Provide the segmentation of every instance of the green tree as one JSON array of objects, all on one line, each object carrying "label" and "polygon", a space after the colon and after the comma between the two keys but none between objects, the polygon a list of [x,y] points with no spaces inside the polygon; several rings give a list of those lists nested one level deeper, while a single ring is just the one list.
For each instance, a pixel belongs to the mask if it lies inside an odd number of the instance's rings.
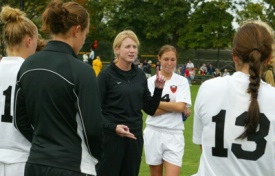
[{"label": "green tree", "polygon": [[236,21],[240,24],[245,21],[250,20],[260,20],[265,21],[267,20],[267,16],[263,13],[264,9],[264,4],[263,2],[259,3],[247,2],[246,3],[242,3],[243,6],[242,9],[236,11],[237,17],[236,16]]},{"label": "green tree", "polygon": [[190,15],[189,22],[187,26],[181,30],[181,34],[182,33],[179,44],[181,47],[192,48],[196,49],[201,48],[207,49],[208,48],[219,48],[217,49],[227,48],[232,40],[232,37],[234,32],[232,24],[233,17],[227,10],[229,6],[228,2],[220,1],[212,1],[210,2],[204,2],[197,4],[195,11]]},{"label": "green tree", "polygon": [[264,1],[266,6],[265,11],[267,18],[267,20],[269,23],[273,28],[274,30],[275,28],[275,13],[274,15],[275,7],[275,1],[273,0],[262,0]]},{"label": "green tree", "polygon": [[143,51],[152,51],[156,52],[162,44],[168,43],[177,46],[178,41],[179,37],[179,30],[187,23],[188,19],[188,14],[190,10],[190,5],[189,1],[181,0],[165,1],[167,0],[149,0],[145,1],[137,0],[118,0],[114,3],[118,4],[116,6],[112,5],[108,10],[107,23],[106,23],[109,28],[113,29],[112,33],[113,37],[119,32],[125,29],[132,29],[138,36],[142,44],[141,46]]}]

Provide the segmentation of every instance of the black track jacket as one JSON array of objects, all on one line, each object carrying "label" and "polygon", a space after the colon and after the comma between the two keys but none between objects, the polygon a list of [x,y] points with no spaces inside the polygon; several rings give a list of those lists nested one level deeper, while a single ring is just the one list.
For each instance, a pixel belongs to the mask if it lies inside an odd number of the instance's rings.
[{"label": "black track jacket", "polygon": [[102,112],[104,117],[104,131],[115,134],[115,129],[118,124],[122,124],[127,125],[130,129],[131,133],[138,135],[142,135],[142,127],[143,123],[142,116],[143,115],[141,110],[143,110],[148,114],[153,115],[158,107],[161,99],[162,89],[155,88],[153,97],[152,98],[147,84],[147,80],[143,71],[133,64],[130,71],[122,71],[112,62],[109,67],[100,72],[98,78],[98,84],[100,88]]},{"label": "black track jacket", "polygon": [[19,71],[17,79],[15,102],[15,126],[32,144],[29,157],[27,162],[65,169],[88,174],[95,175],[95,165],[102,154],[101,141],[100,134],[101,136],[103,126],[102,119],[98,88],[94,72],[90,66],[79,60],[73,50],[68,44],[58,41],[50,41],[43,50],[29,57],[23,64]]}]

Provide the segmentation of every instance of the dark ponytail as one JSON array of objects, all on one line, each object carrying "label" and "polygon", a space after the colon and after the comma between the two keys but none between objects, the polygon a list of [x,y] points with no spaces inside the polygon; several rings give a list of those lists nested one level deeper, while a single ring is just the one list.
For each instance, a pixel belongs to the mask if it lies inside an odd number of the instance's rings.
[{"label": "dark ponytail", "polygon": [[240,27],[234,37],[233,42],[233,55],[237,56],[242,62],[249,65],[249,72],[250,78],[249,76],[250,83],[249,83],[247,91],[250,95],[250,102],[246,119],[245,120],[245,130],[238,138],[244,139],[252,134],[256,133],[257,128],[259,123],[260,114],[260,110],[257,98],[258,98],[258,93],[260,85],[261,77],[261,70],[263,66],[265,61],[271,56],[272,52],[273,37],[269,29],[266,28],[267,24],[261,25],[258,21],[257,23],[249,22]]}]

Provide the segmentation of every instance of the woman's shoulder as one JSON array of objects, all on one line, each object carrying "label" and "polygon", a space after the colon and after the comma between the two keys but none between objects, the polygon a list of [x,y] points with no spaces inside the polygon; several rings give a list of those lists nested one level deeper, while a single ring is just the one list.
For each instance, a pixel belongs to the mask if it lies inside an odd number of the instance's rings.
[{"label": "woman's shoulder", "polygon": [[201,87],[208,89],[223,89],[223,88],[226,84],[228,82],[228,78],[230,77],[214,77],[216,78],[212,78],[205,81],[201,84]]}]

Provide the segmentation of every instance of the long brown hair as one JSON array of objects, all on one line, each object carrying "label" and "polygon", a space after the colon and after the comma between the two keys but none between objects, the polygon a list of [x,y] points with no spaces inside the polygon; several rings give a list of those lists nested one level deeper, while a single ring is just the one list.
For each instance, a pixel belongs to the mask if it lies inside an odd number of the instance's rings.
[{"label": "long brown hair", "polygon": [[273,38],[271,34],[265,26],[257,23],[252,22],[248,22],[241,26],[236,33],[233,40],[233,55],[237,56],[242,62],[249,65],[249,78],[250,82],[248,86],[247,92],[251,95],[251,100],[249,105],[248,114],[245,123],[245,131],[238,137],[242,139],[249,136],[255,133],[258,125],[259,124],[260,112],[259,106],[257,98],[258,98],[258,91],[260,86],[261,76],[261,70],[265,62],[271,57],[272,51]]}]

